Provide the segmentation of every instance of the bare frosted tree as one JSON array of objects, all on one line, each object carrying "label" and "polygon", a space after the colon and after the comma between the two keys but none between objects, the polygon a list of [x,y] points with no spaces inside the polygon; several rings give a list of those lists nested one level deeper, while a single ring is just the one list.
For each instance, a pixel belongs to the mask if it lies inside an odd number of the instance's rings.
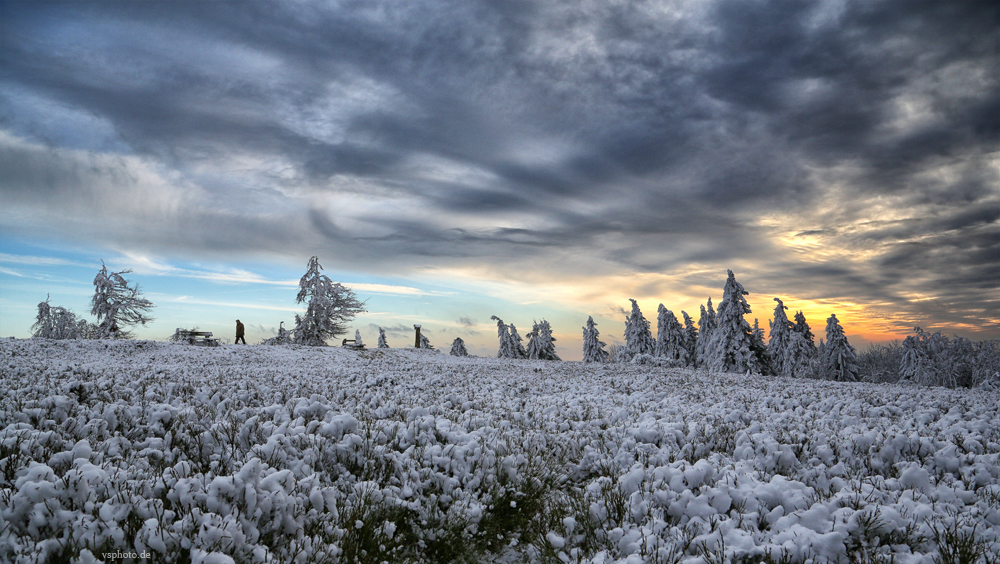
[{"label": "bare frosted tree", "polygon": [[299,281],[300,290],[296,298],[296,303],[307,303],[307,309],[304,315],[295,315],[296,326],[293,331],[295,344],[318,346],[324,346],[327,340],[346,333],[348,324],[357,315],[366,311],[365,302],[359,301],[352,290],[339,283],[335,283],[328,277],[320,273],[323,268],[319,262],[318,257],[314,256],[308,260],[308,271]]},{"label": "bare frosted tree", "polygon": [[127,329],[138,324],[144,325],[154,320],[146,314],[154,307],[152,302],[143,298],[138,285],[130,286],[123,275],[131,273],[131,269],[109,273],[102,260],[102,267],[94,279],[95,292],[92,301],[91,313],[97,317],[96,338],[102,339],[115,338],[132,338],[132,333]]},{"label": "bare frosted tree", "polygon": [[35,324],[31,327],[33,337],[37,338],[60,339],[75,339],[86,338],[88,334],[93,332],[93,327],[85,320],[80,319],[71,311],[63,307],[50,305],[50,298],[47,294],[46,300],[38,304],[38,311]]}]

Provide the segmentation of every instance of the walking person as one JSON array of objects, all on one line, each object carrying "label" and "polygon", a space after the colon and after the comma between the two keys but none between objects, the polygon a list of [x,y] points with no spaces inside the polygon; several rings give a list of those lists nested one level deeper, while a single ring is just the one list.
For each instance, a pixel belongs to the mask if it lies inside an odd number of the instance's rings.
[{"label": "walking person", "polygon": [[242,341],[243,344],[246,345],[245,336],[245,327],[238,318],[236,321],[236,339],[235,343],[238,344]]}]

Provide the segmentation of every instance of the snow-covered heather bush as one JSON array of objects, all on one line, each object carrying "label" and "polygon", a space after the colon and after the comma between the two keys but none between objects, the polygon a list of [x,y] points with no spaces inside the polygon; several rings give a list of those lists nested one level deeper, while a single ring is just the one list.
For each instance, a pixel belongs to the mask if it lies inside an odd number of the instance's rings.
[{"label": "snow-covered heather bush", "polygon": [[606,362],[610,359],[608,351],[604,350],[605,343],[599,339],[600,334],[592,317],[588,316],[587,324],[583,329],[583,362],[587,363],[594,362]]},{"label": "snow-covered heather bush", "polygon": [[543,319],[541,322],[534,322],[532,331],[527,334],[529,340],[526,350],[526,357],[530,359],[539,360],[561,360],[555,350],[554,341],[557,341],[552,335],[552,330],[551,326],[547,320]]},{"label": "snow-covered heather bush", "polygon": [[892,562],[906,564],[983,561],[1000,551],[1000,393],[986,391],[747,376],[642,365],[461,358],[406,349],[358,351],[310,347],[204,347],[139,341],[0,340],[0,562],[109,562],[104,553],[148,551],[155,562],[468,562],[618,564],[649,562],[815,563]]},{"label": "snow-covered heather bush", "polygon": [[339,283],[335,283],[328,277],[319,272],[324,268],[319,264],[318,257],[314,256],[309,259],[306,272],[300,280],[296,303],[307,303],[305,315],[295,315],[296,325],[293,331],[293,343],[314,346],[323,346],[330,339],[347,333],[347,324],[358,314],[365,312],[365,302],[358,300],[353,291]]},{"label": "snow-covered heather bush", "polygon": [[143,297],[139,285],[129,286],[123,275],[132,272],[130,269],[109,273],[102,260],[102,266],[93,282],[95,292],[91,300],[92,306],[91,314],[97,317],[95,337],[101,339],[130,339],[132,335],[128,328],[139,324],[144,325],[154,320],[147,313],[154,307],[152,302]]}]

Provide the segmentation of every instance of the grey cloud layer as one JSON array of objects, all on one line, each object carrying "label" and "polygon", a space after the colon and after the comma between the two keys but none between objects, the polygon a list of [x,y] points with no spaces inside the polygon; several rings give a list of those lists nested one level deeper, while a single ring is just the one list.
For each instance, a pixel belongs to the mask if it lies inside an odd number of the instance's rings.
[{"label": "grey cloud layer", "polygon": [[[979,325],[1000,333],[996,264],[1000,264],[1000,60],[996,2],[956,2],[703,2],[569,3],[504,2],[303,4],[278,2],[3,3],[1,126],[9,135],[0,157],[19,164],[0,171],[3,201],[27,210],[45,206],[45,222],[71,216],[73,229],[103,240],[124,236],[107,227],[108,200],[140,190],[127,177],[137,165],[179,194],[169,214],[147,209],[150,235],[137,243],[200,252],[276,252],[293,247],[376,270],[467,263],[496,264],[498,273],[543,277],[546,268],[577,276],[635,272],[693,273],[681,283],[702,284],[703,266],[745,268],[769,290],[802,297],[890,303],[908,320]],[[86,168],[87,156],[69,150],[127,156],[117,171],[107,163],[88,173],[88,186],[49,170],[65,170],[67,158]],[[821,252],[801,257],[786,244],[808,234]],[[58,229],[3,219],[21,231]],[[933,295],[935,300],[911,301],[914,294]]]}]

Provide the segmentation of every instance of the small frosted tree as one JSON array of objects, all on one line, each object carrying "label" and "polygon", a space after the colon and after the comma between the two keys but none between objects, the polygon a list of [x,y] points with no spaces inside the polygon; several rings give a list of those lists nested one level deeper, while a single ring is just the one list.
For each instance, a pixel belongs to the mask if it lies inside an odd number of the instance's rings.
[{"label": "small frosted tree", "polygon": [[383,349],[384,348],[389,348],[389,345],[387,343],[385,331],[382,327],[378,327],[379,334],[377,348]]},{"label": "small frosted tree", "polygon": [[38,304],[38,311],[35,324],[32,325],[32,336],[36,338],[61,339],[76,339],[85,338],[89,326],[85,320],[78,319],[73,312],[63,307],[50,305],[50,298],[47,294],[46,300]]},{"label": "small frosted tree", "polygon": [[534,322],[532,331],[528,333],[527,358],[531,359],[546,360],[561,360],[555,350],[554,341],[556,340],[552,335],[552,330],[548,321],[544,319],[540,322]]},{"label": "small frosted tree", "polygon": [[109,273],[102,261],[102,267],[94,279],[95,292],[92,301],[91,313],[97,317],[96,338],[102,339],[115,338],[131,338],[132,334],[127,328],[139,324],[144,325],[154,320],[146,314],[154,307],[151,301],[144,299],[138,286],[129,286],[123,275],[132,272],[130,269]]},{"label": "small frosted tree", "polygon": [[619,352],[619,362],[627,361],[639,354],[651,355],[655,354],[655,343],[651,334],[649,321],[645,319],[636,301],[630,298],[632,309],[625,322],[626,326],[624,337],[626,342],[623,350]]},{"label": "small frosted tree", "polygon": [[855,349],[849,342],[834,313],[827,319],[826,340],[821,361],[821,366],[824,374],[827,378],[838,381],[858,381],[859,365]]},{"label": "small frosted tree", "polygon": [[452,344],[449,355],[459,357],[465,357],[469,356],[469,355],[464,342],[460,337],[456,337]]},{"label": "small frosted tree", "polygon": [[430,342],[425,332],[422,332],[420,336],[420,349],[435,350],[433,346]]},{"label": "small frosted tree", "polygon": [[682,310],[682,314],[684,321],[684,346],[687,352],[687,365],[692,366],[697,365],[697,345],[699,336],[698,331],[691,316]]},{"label": "small frosted tree", "polygon": [[710,340],[713,331],[717,324],[716,313],[713,308],[711,297],[707,299],[707,309],[705,305],[700,305],[699,331],[698,338],[696,345],[696,365],[701,366],[705,365],[706,359],[706,349]]},{"label": "small frosted tree", "polygon": [[588,316],[587,324],[583,329],[583,362],[587,363],[592,362],[596,362],[603,363],[608,361],[609,357],[608,351],[604,350],[605,343],[599,340],[600,335],[592,316]]},{"label": "small frosted tree", "polygon": [[682,362],[687,364],[687,350],[685,346],[685,339],[683,330],[674,313],[661,303],[658,307],[657,328],[657,338],[655,344],[655,356]]},{"label": "small frosted tree", "polygon": [[518,355],[518,351],[511,334],[510,326],[504,323],[502,319],[494,315],[491,319],[497,321],[497,328],[499,343],[499,347],[497,357],[500,358],[524,358]]},{"label": "small frosted tree", "polygon": [[295,315],[296,325],[294,332],[294,342],[299,345],[324,346],[327,340],[346,333],[348,323],[358,314],[365,312],[365,302],[359,301],[352,290],[339,283],[335,283],[328,277],[320,273],[323,268],[320,264],[317,256],[313,256],[308,261],[306,274],[299,281],[300,290],[296,298],[296,303],[307,303],[307,309],[304,315]]},{"label": "small frosted tree", "polygon": [[722,301],[719,306],[717,314],[717,326],[713,328],[704,352],[704,365],[714,372],[744,372],[765,373],[765,367],[761,365],[754,345],[752,329],[743,316],[752,311],[744,296],[749,294],[735,278],[733,272],[729,270]]}]

